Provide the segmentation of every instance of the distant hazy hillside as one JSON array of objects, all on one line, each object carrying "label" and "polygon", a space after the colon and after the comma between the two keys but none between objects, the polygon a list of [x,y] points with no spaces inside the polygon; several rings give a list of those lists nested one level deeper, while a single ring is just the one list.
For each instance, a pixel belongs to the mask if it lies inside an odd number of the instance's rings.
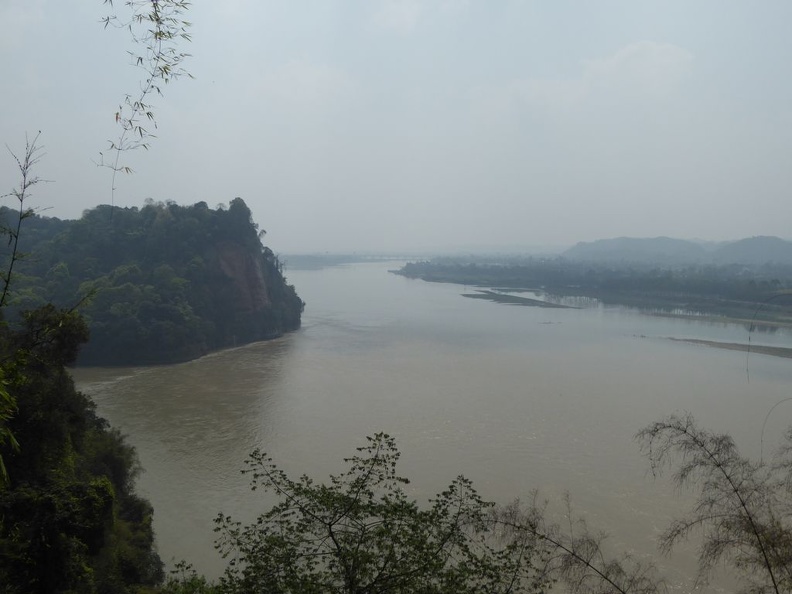
[{"label": "distant hazy hillside", "polygon": [[[77,307],[89,323],[90,339],[80,353],[80,364],[118,365],[164,363],[187,360],[216,349],[273,337],[299,327],[303,304],[292,286],[285,284],[279,259],[261,243],[257,228],[245,203],[237,197],[226,208],[210,209],[203,201],[191,206],[151,203],[140,209],[103,206],[84,212],[80,220],[69,221],[35,216],[23,221],[20,246],[29,256],[18,263],[12,283],[14,304],[9,311],[31,309],[49,302],[61,307]],[[12,225],[17,213],[0,207],[0,222]],[[8,257],[7,246],[0,246],[0,256]]]},{"label": "distant hazy hillside", "polygon": [[699,264],[712,263],[722,265],[730,264],[761,265],[768,263],[792,265],[792,242],[775,237],[753,237],[729,243],[719,244],[708,250],[698,243],[665,237],[651,238],[629,238],[624,237],[579,243],[562,254],[566,258],[572,260],[606,263],[630,263],[668,265]]},{"label": "distant hazy hillside", "polygon": [[623,237],[619,238],[598,240],[593,242],[581,242],[562,254],[569,259],[602,262],[630,262],[651,264],[655,263],[664,264],[698,263],[709,259],[709,254],[702,246],[693,242],[665,237],[649,238],[632,238]]},{"label": "distant hazy hillside", "polygon": [[769,236],[759,236],[741,240],[723,245],[712,254],[714,262],[720,264],[728,264],[732,263],[750,265],[761,265],[767,263],[792,264],[792,242],[783,240],[777,237]]}]

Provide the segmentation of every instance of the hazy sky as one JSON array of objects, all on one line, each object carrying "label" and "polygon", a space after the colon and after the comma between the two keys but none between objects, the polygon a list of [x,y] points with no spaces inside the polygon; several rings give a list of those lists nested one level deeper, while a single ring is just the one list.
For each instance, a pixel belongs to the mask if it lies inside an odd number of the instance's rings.
[{"label": "hazy sky", "polygon": [[[554,245],[621,235],[724,239],[764,234],[789,237],[792,220],[792,2],[707,0],[539,1],[481,0],[196,0],[189,13],[194,41],[183,48],[194,56],[185,64],[196,80],[179,80],[154,101],[159,128],[150,151],[125,155],[136,174],[119,178],[116,205],[142,206],[146,198],[215,205],[239,196],[247,202],[275,252],[423,249],[436,247]],[[0,141],[20,151],[26,134],[41,130],[46,153],[37,173],[55,182],[39,188],[32,205],[49,208],[45,215],[74,218],[87,208],[110,201],[110,173],[94,165],[99,153],[118,134],[113,117],[124,94],[137,91],[139,72],[129,65],[127,36],[98,24],[106,9],[100,0],[0,0]],[[0,157],[0,191],[6,192],[17,181],[11,159]]]}]

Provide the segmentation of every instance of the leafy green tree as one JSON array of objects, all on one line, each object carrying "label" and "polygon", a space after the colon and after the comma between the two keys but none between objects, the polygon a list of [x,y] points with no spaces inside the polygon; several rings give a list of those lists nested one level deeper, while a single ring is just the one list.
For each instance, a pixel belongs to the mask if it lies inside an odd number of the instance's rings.
[{"label": "leafy green tree", "polygon": [[681,486],[698,488],[697,501],[688,515],[673,521],[661,538],[661,548],[666,551],[695,532],[701,535],[698,584],[706,584],[713,571],[723,562],[734,568],[743,580],[745,592],[762,593],[792,592],[792,427],[787,433],[785,442],[771,463],[755,462],[741,456],[730,435],[712,433],[698,427],[691,415],[669,417],[643,429],[638,435],[655,473],[670,465],[674,468],[674,480]]},{"label": "leafy green tree", "polygon": [[[668,553],[680,542],[696,535],[700,541],[698,556],[699,572],[693,587],[697,590],[707,585],[714,572],[727,566],[741,583],[738,591],[759,594],[778,594],[792,592],[792,439],[792,428],[788,431],[783,445],[770,463],[752,461],[742,456],[730,435],[714,433],[701,429],[690,415],[671,416],[641,429],[637,436],[655,474],[671,467],[675,482],[696,492],[696,501],[687,514],[673,521],[660,538],[660,552]],[[570,591],[583,593],[602,592],[645,594],[667,589],[663,581],[658,578],[653,567],[628,556],[619,560],[605,556],[602,535],[591,532],[584,522],[569,520],[566,529],[548,520],[545,507],[534,502],[527,506],[517,503],[496,509],[495,514],[506,535],[533,534],[553,552],[546,567],[549,574],[562,581]],[[566,518],[574,518],[569,510]]]},{"label": "leafy green tree", "polygon": [[126,94],[115,115],[115,120],[120,129],[117,140],[109,142],[108,150],[110,154],[107,158],[100,151],[98,165],[111,170],[111,204],[115,204],[116,177],[119,172],[132,173],[131,169],[121,163],[121,153],[141,148],[148,149],[150,141],[155,137],[149,127],[157,127],[153,105],[148,101],[151,95],[162,96],[162,87],[183,76],[192,77],[181,65],[190,55],[180,50],[180,43],[191,40],[189,32],[190,22],[184,18],[191,3],[185,0],[125,0],[126,16],[120,16],[114,10],[114,0],[103,0],[103,4],[108,5],[113,12],[101,20],[106,28],[110,26],[128,31],[135,48],[130,54],[134,66],[142,70],[144,77],[136,94]]},{"label": "leafy green tree", "polygon": [[[17,410],[16,404],[16,400],[9,392],[7,388],[4,372],[0,368],[0,449],[7,447],[13,450],[18,449],[18,443],[13,433],[10,428],[10,422]],[[8,473],[2,455],[0,455],[0,491],[8,484]]]},{"label": "leafy green tree", "polygon": [[[27,139],[24,153],[20,156],[10,152],[19,169],[20,179],[19,185],[8,194],[0,196],[0,198],[13,197],[17,203],[16,215],[8,224],[0,226],[0,234],[7,236],[9,252],[5,266],[0,274],[2,285],[0,289],[0,330],[6,327],[3,319],[3,311],[9,300],[12,276],[19,261],[23,257],[20,248],[20,232],[23,220],[33,216],[33,211],[28,208],[26,203],[30,196],[31,188],[43,181],[32,172],[40,157],[40,149],[37,144],[38,134],[32,140]],[[9,425],[10,420],[17,411],[16,397],[7,390],[6,368],[0,364],[0,447],[7,446],[14,450],[18,449],[18,443]],[[0,451],[0,489],[8,483],[8,476],[2,453]]]},{"label": "leafy green tree", "polygon": [[0,358],[9,393],[14,395],[16,410],[6,423],[19,445],[0,444],[0,453],[5,461],[10,482],[0,492],[0,586],[2,592],[46,593],[61,592],[130,593],[158,583],[162,577],[162,564],[153,548],[152,511],[150,504],[134,493],[134,481],[138,468],[134,450],[96,414],[93,402],[76,390],[66,367],[74,362],[81,344],[87,339],[87,326],[78,314],[49,305],[25,314],[23,327],[13,330],[6,325],[0,332]]},{"label": "leafy green tree", "polygon": [[252,453],[246,471],[251,477],[252,488],[273,492],[281,501],[247,527],[222,514],[217,518],[218,547],[231,562],[220,584],[221,592],[320,593],[418,593],[539,592],[548,585],[541,569],[545,560],[534,535],[523,533],[507,542],[499,541],[491,513],[494,504],[481,500],[469,480],[459,476],[424,509],[402,489],[408,481],[395,473],[399,454],[392,437],[381,433],[368,438],[368,444],[358,449],[358,454],[346,460],[349,469],[331,477],[329,483],[320,484],[305,476],[293,481],[261,451]]},{"label": "leafy green tree", "polygon": [[[9,239],[0,274],[0,492],[0,593],[129,593],[142,591],[162,581],[162,563],[153,548],[151,504],[134,494],[134,480],[138,467],[133,449],[95,413],[93,402],[77,391],[65,366],[73,364],[89,333],[85,321],[72,309],[60,309],[46,302],[60,290],[75,298],[74,290],[81,281],[60,258],[57,249],[44,250],[37,259],[46,272],[32,277],[22,271],[22,221],[37,219],[26,205],[32,187],[43,181],[32,173],[40,153],[36,135],[20,157],[12,153],[20,172],[20,185],[9,194],[18,202],[16,210],[5,209],[2,231]],[[135,65],[144,68],[147,77],[138,98],[128,97],[115,117],[122,130],[118,142],[111,145],[115,158],[106,164],[113,170],[113,191],[117,171],[129,171],[118,162],[121,151],[146,146],[142,118],[153,121],[151,107],[144,101],[151,92],[183,73],[179,65],[186,55],[177,52],[175,39],[189,39],[182,16],[189,3],[177,0],[125,1],[133,16],[126,23],[109,16],[104,25],[119,24],[130,31],[134,42],[144,48]],[[89,266],[99,267],[118,248],[105,227],[85,236],[100,245],[99,253],[88,259]],[[39,218],[28,240],[57,242],[60,220]],[[14,299],[18,316],[12,320],[8,313]],[[25,304],[43,305],[28,309]]]},{"label": "leafy green tree", "polygon": [[[392,437],[378,433],[348,461],[348,470],[322,485],[305,476],[293,481],[262,452],[253,452],[245,472],[251,475],[253,489],[263,489],[277,495],[280,501],[250,525],[243,525],[222,514],[217,518],[218,548],[231,561],[223,579],[210,591],[227,593],[394,592],[541,592],[555,584],[563,591],[581,594],[656,594],[672,587],[659,576],[653,564],[631,556],[614,557],[606,554],[605,537],[574,515],[568,500],[563,522],[555,522],[537,495],[527,505],[518,501],[501,507],[481,500],[468,480],[459,477],[424,509],[402,491],[407,480],[396,475],[397,450]],[[731,437],[704,431],[688,416],[671,416],[642,429],[637,435],[655,473],[670,465],[678,484],[696,489],[699,497],[688,515],[673,521],[660,540],[663,553],[694,533],[700,536],[698,588],[705,586],[713,572],[727,565],[742,581],[740,592],[779,594],[792,591],[792,429],[771,464],[741,457]]]},{"label": "leafy green tree", "polygon": [[170,572],[161,588],[158,591],[162,594],[222,594],[220,587],[211,583],[204,577],[198,574],[192,566],[183,561],[176,564],[175,568]]}]

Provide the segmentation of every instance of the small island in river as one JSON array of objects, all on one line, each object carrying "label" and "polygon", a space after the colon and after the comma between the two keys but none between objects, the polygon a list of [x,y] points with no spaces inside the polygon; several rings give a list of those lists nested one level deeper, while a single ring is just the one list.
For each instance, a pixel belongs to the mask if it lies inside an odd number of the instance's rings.
[{"label": "small island in river", "polygon": [[680,338],[675,338],[671,337],[669,340],[728,350],[740,351],[744,352],[769,355],[772,356],[792,359],[792,348],[760,345],[755,345],[744,343],[737,343],[713,341],[709,340]]},{"label": "small island in river", "polygon": [[467,298],[488,300],[498,303],[521,306],[548,308],[577,309],[570,306],[516,295],[505,292],[499,292],[488,290],[478,290],[474,293],[463,293],[462,296]]}]

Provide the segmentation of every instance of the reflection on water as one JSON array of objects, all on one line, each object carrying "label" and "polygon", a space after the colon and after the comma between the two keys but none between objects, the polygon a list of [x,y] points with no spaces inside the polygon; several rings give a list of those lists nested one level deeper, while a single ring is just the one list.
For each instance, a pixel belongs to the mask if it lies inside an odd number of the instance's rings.
[{"label": "reflection on water", "polygon": [[751,334],[755,333],[762,334],[774,334],[778,333],[780,329],[778,326],[772,325],[752,323],[742,325],[745,330]]},{"label": "reflection on water", "polygon": [[[750,383],[746,381],[746,354],[668,341],[669,336],[736,342],[747,341],[747,331],[738,325],[645,316],[621,309],[547,309],[505,306],[461,297],[465,287],[412,280],[387,273],[393,262],[289,272],[306,304],[303,330],[280,339],[223,352],[187,364],[152,368],[76,370],[79,386],[94,397],[101,413],[125,432],[138,449],[145,472],[139,484],[155,505],[158,541],[165,560],[186,558],[211,575],[219,574],[223,564],[212,549],[212,518],[221,510],[247,519],[268,504],[265,496],[250,493],[239,471],[249,450],[262,446],[290,473],[323,476],[336,470],[368,434],[384,430],[396,436],[403,453],[403,473],[411,478],[412,494],[425,499],[462,473],[473,479],[484,497],[505,502],[539,488],[554,501],[567,490],[593,526],[611,532],[615,546],[641,554],[655,554],[654,537],[680,509],[680,497],[666,481],[652,481],[632,436],[643,426],[672,412],[692,411],[708,428],[732,433],[744,452],[758,456],[760,431],[767,409],[789,394],[792,366],[790,360],[751,356]],[[784,416],[769,421],[764,443],[771,443],[785,430]],[[691,571],[696,565],[682,554],[664,562],[675,570]],[[770,344],[792,346],[788,331],[761,337]]]}]

